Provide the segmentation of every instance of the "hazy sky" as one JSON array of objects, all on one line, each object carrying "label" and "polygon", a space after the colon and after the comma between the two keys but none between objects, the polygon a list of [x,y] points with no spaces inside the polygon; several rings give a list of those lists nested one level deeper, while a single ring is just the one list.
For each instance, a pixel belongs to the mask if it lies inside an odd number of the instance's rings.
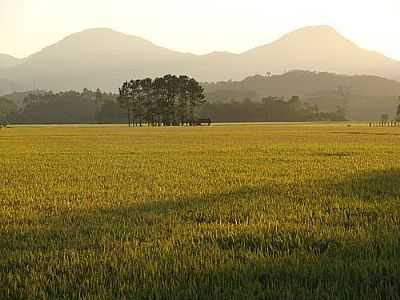
[{"label": "hazy sky", "polygon": [[379,51],[391,57],[400,59],[400,0],[281,0],[277,1],[261,0],[140,0],[0,0],[0,53],[5,53],[20,57],[28,55],[58,41],[67,35],[84,29],[96,27],[106,27],[146,38],[159,45],[176,50],[201,54],[216,50],[223,51],[240,52],[259,45],[271,42],[283,34],[301,27],[312,25],[330,25],[346,36],[365,48]]}]

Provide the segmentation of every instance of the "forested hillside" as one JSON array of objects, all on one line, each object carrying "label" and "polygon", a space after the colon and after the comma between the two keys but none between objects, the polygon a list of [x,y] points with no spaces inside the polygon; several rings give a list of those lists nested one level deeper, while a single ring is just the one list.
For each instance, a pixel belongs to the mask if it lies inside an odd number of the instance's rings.
[{"label": "forested hillside", "polygon": [[333,111],[340,107],[346,109],[346,114],[349,119],[361,120],[378,119],[384,112],[393,116],[397,106],[400,93],[400,82],[375,76],[359,75],[355,76],[341,75],[331,73],[303,71],[294,71],[281,75],[264,76],[258,75],[246,78],[242,81],[227,81],[215,83],[207,83],[203,84],[209,103],[222,102],[242,101],[248,99],[259,102],[265,97],[272,96],[284,96],[289,97],[295,95],[300,96],[304,102],[318,105],[319,109],[326,112]]}]

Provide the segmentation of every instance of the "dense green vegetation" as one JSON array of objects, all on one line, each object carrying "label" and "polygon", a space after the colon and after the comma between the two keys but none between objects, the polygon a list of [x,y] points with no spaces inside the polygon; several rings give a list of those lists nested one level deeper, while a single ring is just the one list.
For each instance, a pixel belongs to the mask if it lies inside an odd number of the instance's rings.
[{"label": "dense green vegetation", "polygon": [[0,131],[0,299],[320,299],[397,299],[400,292],[400,159],[399,128],[371,128],[360,125],[339,124],[318,125],[234,125],[203,127],[149,127],[133,130],[125,126],[83,127],[11,127]]}]

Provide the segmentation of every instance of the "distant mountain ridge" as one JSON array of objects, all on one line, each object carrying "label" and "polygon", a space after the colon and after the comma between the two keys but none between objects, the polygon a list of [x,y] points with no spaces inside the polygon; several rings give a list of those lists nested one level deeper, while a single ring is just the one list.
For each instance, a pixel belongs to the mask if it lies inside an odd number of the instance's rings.
[{"label": "distant mountain ridge", "polygon": [[42,89],[64,90],[69,89],[95,88],[99,87],[105,90],[115,91],[123,80],[146,76],[153,77],[167,73],[184,74],[192,76],[201,81],[239,80],[255,74],[282,73],[295,69],[332,72],[347,74],[367,74],[383,76],[400,80],[400,62],[375,52],[364,50],[338,33],[333,28],[326,26],[314,26],[300,29],[286,35],[272,43],[255,48],[240,54],[225,52],[213,52],[206,55],[197,55],[175,51],[156,45],[142,38],[117,32],[106,28],[90,29],[70,35],[58,42],[24,59],[5,69],[0,69],[0,78],[7,79],[23,89],[31,89],[33,85]]}]

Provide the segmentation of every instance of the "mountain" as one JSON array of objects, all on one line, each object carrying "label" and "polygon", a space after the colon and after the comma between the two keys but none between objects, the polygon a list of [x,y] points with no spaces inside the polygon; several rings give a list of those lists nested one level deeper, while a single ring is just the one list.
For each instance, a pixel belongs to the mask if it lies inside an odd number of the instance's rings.
[{"label": "mountain", "polygon": [[333,73],[321,72],[299,71],[292,71],[281,75],[265,76],[258,75],[249,77],[241,81],[229,81],[214,83],[207,83],[203,84],[207,98],[210,102],[223,101],[221,102],[242,101],[247,98],[258,101],[265,97],[272,96],[281,96],[290,97],[295,95],[301,97],[302,101],[313,104],[317,104],[322,111],[331,112],[336,110],[338,106],[346,109],[346,116],[353,120],[378,120],[382,114],[386,113],[393,117],[399,103],[398,98],[400,95],[400,82],[375,76],[361,75],[338,75]]},{"label": "mountain", "polygon": [[265,45],[248,51],[242,54],[242,62],[248,73],[259,73],[264,74],[268,71],[274,73],[281,73],[295,69],[310,70],[341,73],[342,74],[364,74],[368,71],[396,64],[395,60],[386,57],[376,52],[368,51],[361,48],[341,35],[335,30],[328,26],[317,26],[303,28],[286,35],[271,44]]},{"label": "mountain", "polygon": [[20,61],[19,59],[12,56],[5,54],[1,54],[0,52],[0,68],[8,68],[16,66]]},{"label": "mountain", "polygon": [[108,29],[90,29],[82,32],[70,35],[59,42],[44,49],[28,57],[19,65],[5,72],[0,72],[0,77],[6,77],[22,83],[29,89],[34,85],[41,88],[57,90],[91,88],[100,87],[106,90],[115,90],[122,81],[137,76],[155,76],[165,72],[172,72],[177,68],[174,68],[186,55],[157,46],[141,38],[124,34]]},{"label": "mountain", "polygon": [[11,68],[17,65],[21,62],[21,60],[12,56],[5,54],[1,54],[0,52],[0,96],[10,93],[19,89],[24,88],[15,82],[9,79],[7,79],[8,76],[6,75],[2,78],[1,74],[1,70],[3,70]]},{"label": "mountain", "polygon": [[26,58],[17,65],[11,68],[0,70],[0,78],[5,78],[19,84],[25,89],[37,88],[58,90],[92,88],[115,91],[124,80],[148,76],[152,77],[168,73],[187,74],[201,81],[239,80],[255,74],[280,73],[295,69],[325,71],[349,74],[373,74],[400,79],[399,68],[400,63],[375,52],[363,50],[328,26],[316,26],[303,28],[288,34],[274,42],[239,54],[224,52],[215,52],[205,55],[197,55],[179,52],[158,46],[142,38],[125,34],[104,28],[91,29],[73,34],[54,44]]}]

